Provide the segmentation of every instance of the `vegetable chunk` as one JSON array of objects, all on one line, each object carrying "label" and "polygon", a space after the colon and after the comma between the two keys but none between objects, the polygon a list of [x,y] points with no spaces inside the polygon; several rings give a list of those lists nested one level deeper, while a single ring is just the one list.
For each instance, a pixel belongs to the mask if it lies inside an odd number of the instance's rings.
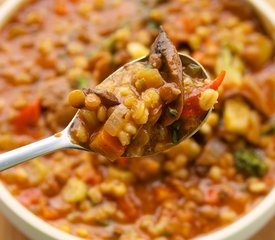
[{"label": "vegetable chunk", "polygon": [[241,150],[235,153],[235,162],[237,169],[243,173],[248,176],[252,176],[261,177],[265,175],[268,169],[268,168],[265,162],[259,156],[252,152],[248,150]]}]

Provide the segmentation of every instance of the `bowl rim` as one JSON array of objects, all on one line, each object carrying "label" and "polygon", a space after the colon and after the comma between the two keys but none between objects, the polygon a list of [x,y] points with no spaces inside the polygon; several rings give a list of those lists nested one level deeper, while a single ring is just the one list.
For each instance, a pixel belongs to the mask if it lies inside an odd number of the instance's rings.
[{"label": "bowl rim", "polygon": [[[80,240],[82,239],[62,231],[42,219],[34,214],[20,203],[8,190],[0,180],[0,210],[11,222],[15,224],[17,228],[21,230],[24,234],[33,239],[33,235],[29,229],[36,230],[36,235],[41,236],[41,240],[43,235],[45,239],[68,240]],[[248,212],[242,215],[234,222],[224,227],[215,230],[207,234],[196,237],[195,240],[230,240],[234,238],[239,239],[246,239],[255,233],[265,224],[270,220],[275,213],[275,186],[273,189]],[[23,4],[28,2],[30,0],[6,0],[0,7],[0,32],[2,26],[4,26],[11,16],[17,12],[17,11]],[[275,11],[271,15],[270,7],[268,3],[264,1],[260,1],[263,5],[258,4],[254,6],[266,14],[266,18],[273,23],[275,23]],[[247,0],[250,2],[256,2],[253,0]]]},{"label": "bowl rim", "polygon": [[29,226],[38,230],[38,233],[46,235],[52,239],[57,239],[64,240],[62,239],[71,240],[80,240],[82,239],[67,233],[66,233],[51,225],[39,217],[34,214],[20,203],[8,190],[0,180],[0,209],[9,219],[12,222],[16,225],[16,228],[18,228],[25,234],[29,237],[32,237],[28,231],[29,230],[26,226],[19,224],[13,217],[15,216],[29,225]]}]

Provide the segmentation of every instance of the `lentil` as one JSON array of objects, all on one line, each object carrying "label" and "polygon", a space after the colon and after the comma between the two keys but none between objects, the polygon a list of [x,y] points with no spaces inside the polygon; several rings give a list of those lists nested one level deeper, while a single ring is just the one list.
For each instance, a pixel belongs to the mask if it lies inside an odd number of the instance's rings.
[{"label": "lentil", "polygon": [[84,104],[85,100],[85,96],[83,92],[79,90],[75,90],[71,92],[68,97],[68,100],[71,105],[75,107],[82,107]]},{"label": "lentil", "polygon": [[88,94],[85,98],[85,107],[89,110],[94,110],[98,109],[101,103],[101,99],[95,94],[91,93],[92,94]]}]

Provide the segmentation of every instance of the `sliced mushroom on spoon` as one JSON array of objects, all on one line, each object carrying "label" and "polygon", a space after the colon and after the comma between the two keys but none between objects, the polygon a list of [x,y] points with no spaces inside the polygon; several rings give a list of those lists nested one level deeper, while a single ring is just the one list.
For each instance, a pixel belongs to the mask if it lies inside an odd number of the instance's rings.
[{"label": "sliced mushroom on spoon", "polygon": [[197,62],[189,56],[178,53],[162,28],[159,34],[152,46],[149,56],[141,58],[127,64],[120,68],[93,89],[74,90],[69,94],[68,98],[71,105],[79,110],[67,127],[61,132],[47,138],[0,155],[0,170],[3,170],[38,156],[52,152],[59,149],[72,148],[99,153],[112,160],[122,157],[137,157],[149,155],[165,150],[170,147],[189,137],[198,130],[211,111],[218,98],[217,90],[223,80],[225,73],[221,73],[215,80],[211,81],[205,69]]}]

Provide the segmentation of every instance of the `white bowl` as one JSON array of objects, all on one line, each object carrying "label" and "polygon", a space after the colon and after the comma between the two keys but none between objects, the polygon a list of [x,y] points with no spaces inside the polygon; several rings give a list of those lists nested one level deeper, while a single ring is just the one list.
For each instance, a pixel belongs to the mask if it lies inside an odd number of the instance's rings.
[{"label": "white bowl", "polygon": [[[13,224],[27,236],[31,239],[36,240],[82,240],[79,238],[65,233],[50,225],[33,214],[20,204],[9,192],[4,186],[4,185],[0,183],[0,209]],[[196,240],[243,240],[247,239],[257,232],[261,228],[274,216],[275,210],[275,186],[274,189],[258,204],[249,212],[241,217],[236,221],[228,226],[215,231],[209,234],[196,238]],[[275,12],[264,0],[249,0],[259,13],[262,20],[270,33],[274,38],[275,20]],[[7,0],[0,8],[0,29],[9,19],[27,0]]]}]

